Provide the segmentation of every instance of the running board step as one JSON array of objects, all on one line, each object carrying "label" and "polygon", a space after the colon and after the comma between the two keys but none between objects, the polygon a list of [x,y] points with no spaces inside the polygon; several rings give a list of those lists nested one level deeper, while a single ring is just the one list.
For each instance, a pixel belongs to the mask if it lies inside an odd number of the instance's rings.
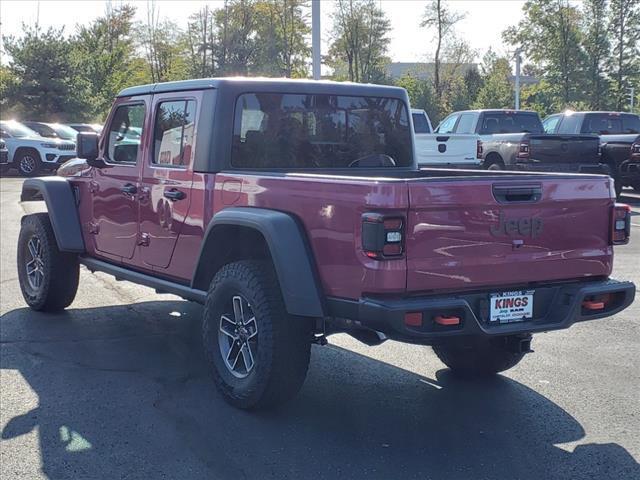
[{"label": "running board step", "polygon": [[194,289],[188,286],[155,277],[93,258],[79,256],[79,263],[83,265],[92,272],[99,271],[113,276],[118,280],[124,280],[152,288],[158,293],[167,293],[176,295],[188,300],[203,304],[206,302],[206,292],[202,290]]}]

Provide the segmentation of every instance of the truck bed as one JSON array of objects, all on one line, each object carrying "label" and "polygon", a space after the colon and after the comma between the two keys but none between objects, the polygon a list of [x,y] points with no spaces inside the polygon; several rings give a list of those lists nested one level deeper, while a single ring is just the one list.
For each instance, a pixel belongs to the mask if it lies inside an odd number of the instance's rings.
[{"label": "truck bed", "polygon": [[[214,202],[214,210],[235,206],[252,206],[276,209],[296,215],[307,236],[325,293],[329,296],[354,299],[369,295],[433,293],[574,279],[609,276],[612,263],[612,248],[608,242],[613,201],[610,180],[607,176],[595,175],[431,169],[408,171],[391,168],[387,171],[351,169],[347,172],[278,173],[224,173],[216,175],[216,191],[234,183],[239,192],[234,203]],[[399,259],[377,260],[366,257],[362,245],[362,217],[363,213],[375,213],[405,219],[404,255]],[[500,232],[501,225],[514,220],[516,231]],[[533,224],[542,226],[533,234],[531,230]]]}]

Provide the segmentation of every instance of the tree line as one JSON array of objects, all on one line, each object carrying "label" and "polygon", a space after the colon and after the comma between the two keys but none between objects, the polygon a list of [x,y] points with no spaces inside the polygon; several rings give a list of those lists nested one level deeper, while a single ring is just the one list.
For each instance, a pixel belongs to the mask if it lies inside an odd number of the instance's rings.
[{"label": "tree line", "polygon": [[[376,0],[336,0],[331,17],[329,49],[322,62],[330,69],[332,79],[400,85],[408,90],[413,107],[424,108],[435,123],[452,111],[470,108],[510,108],[514,106],[512,75],[515,49],[519,49],[524,59],[523,74],[537,79],[535,83],[522,85],[520,106],[545,114],[565,109],[628,109],[630,88],[640,97],[640,2],[636,0],[585,0],[578,5],[568,0],[530,0],[524,4],[522,21],[501,33],[509,55],[489,51],[475,64],[478,54],[455,27],[465,16],[453,10],[445,0],[423,2],[420,23],[425,57],[430,59],[429,72],[409,71],[400,78],[390,78],[388,72],[391,23]],[[7,64],[0,66],[0,105],[3,117],[69,120],[103,120],[117,91],[131,85],[203,77],[241,75],[304,78],[310,75],[310,2],[306,0],[227,0],[218,8],[204,7],[190,15],[185,26],[160,16],[155,2],[148,3],[144,21],[136,21],[136,5],[106,3],[105,14],[69,34],[61,28],[42,29],[39,25],[24,25],[21,36],[2,36]]]}]

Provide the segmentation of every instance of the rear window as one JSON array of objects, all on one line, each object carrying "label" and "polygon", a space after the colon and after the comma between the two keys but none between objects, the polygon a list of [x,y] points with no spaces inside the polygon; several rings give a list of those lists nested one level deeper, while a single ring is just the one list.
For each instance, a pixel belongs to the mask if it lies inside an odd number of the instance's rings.
[{"label": "rear window", "polygon": [[364,167],[404,167],[412,165],[412,139],[406,105],[401,100],[381,97],[359,97],[351,96],[260,93],[248,93],[239,96],[236,102],[233,135],[232,166],[240,168],[267,169],[287,168],[298,169]]},{"label": "rear window", "polygon": [[538,115],[534,113],[512,112],[494,112],[483,114],[481,129],[479,133],[482,134],[507,133],[532,133],[539,134],[543,133],[542,124]]},{"label": "rear window", "polygon": [[423,113],[413,113],[412,115],[414,127],[414,132],[419,134],[422,133],[428,134],[431,133],[430,127],[426,117]]},{"label": "rear window", "polygon": [[640,116],[629,114],[604,113],[602,114],[586,114],[580,133],[603,134],[601,135],[612,134],[635,134],[640,133]]}]

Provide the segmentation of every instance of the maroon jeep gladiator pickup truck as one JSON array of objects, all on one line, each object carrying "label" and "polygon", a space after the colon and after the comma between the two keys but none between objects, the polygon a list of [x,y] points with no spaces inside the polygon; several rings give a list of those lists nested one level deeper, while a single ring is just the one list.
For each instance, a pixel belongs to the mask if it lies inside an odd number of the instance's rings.
[{"label": "maroon jeep gladiator pickup truck", "polygon": [[635,285],[610,279],[614,245],[627,243],[630,230],[629,207],[616,204],[611,178],[600,175],[417,169],[407,94],[401,88],[345,83],[276,80],[206,79],[140,86],[123,90],[116,99],[101,136],[84,132],[77,135],[80,160],[61,167],[59,176],[25,180],[21,201],[45,200],[48,212],[23,217],[18,250],[19,280],[25,300],[35,310],[51,311],[69,307],[77,291],[80,265],[204,304],[202,339],[214,381],[226,400],[241,408],[267,407],[287,400],[298,391],[307,373],[311,343],[326,343],[325,336],[344,331],[372,346],[387,339],[433,346],[438,357],[455,372],[465,375],[490,375],[516,365],[530,349],[531,333],[567,328],[575,322],[603,318],[619,313],[634,300]]}]

